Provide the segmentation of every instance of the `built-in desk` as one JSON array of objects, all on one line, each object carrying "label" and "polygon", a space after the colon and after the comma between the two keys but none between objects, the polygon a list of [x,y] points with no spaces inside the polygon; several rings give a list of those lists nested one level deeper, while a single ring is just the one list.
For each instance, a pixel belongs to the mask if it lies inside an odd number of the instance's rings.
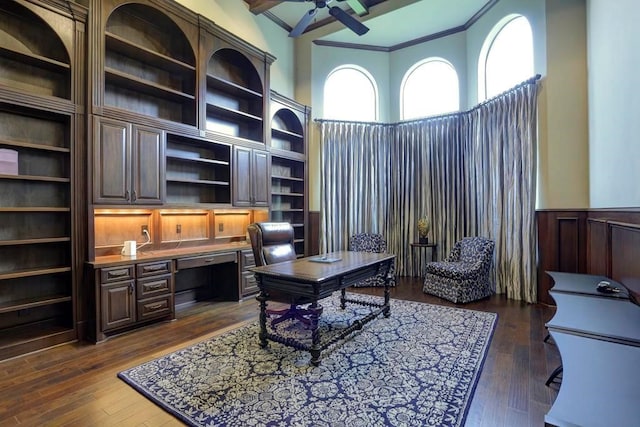
[{"label": "built-in desk", "polygon": [[[556,315],[546,324],[559,349],[563,365],[563,378],[558,395],[552,407],[545,417],[545,422],[558,426],[596,426],[609,427],[638,426],[640,421],[637,408],[640,401],[640,307],[630,302],[622,285],[603,276],[548,272],[556,283],[550,292],[557,305]],[[606,280],[624,290],[619,294],[603,294],[596,291],[597,283]]]},{"label": "built-in desk", "polygon": [[86,333],[88,339],[99,342],[111,335],[143,325],[153,321],[174,319],[176,308],[204,300],[216,299],[237,301],[251,292],[257,292],[257,287],[251,288],[246,276],[247,269],[253,267],[250,244],[244,242],[205,246],[178,248],[167,250],[139,251],[136,256],[113,255],[98,257],[88,264],[87,277],[94,281],[89,287],[89,311],[90,321]]}]

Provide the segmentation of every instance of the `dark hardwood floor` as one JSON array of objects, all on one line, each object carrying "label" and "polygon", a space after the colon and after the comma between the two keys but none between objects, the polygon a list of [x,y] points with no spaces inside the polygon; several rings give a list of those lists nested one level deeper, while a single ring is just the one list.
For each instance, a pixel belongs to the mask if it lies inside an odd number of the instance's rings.
[{"label": "dark hardwood floor", "polygon": [[[35,426],[50,425],[101,426],[105,425],[148,426],[182,425],[179,421],[135,391],[115,376],[119,371],[210,337],[243,323],[257,319],[257,302],[252,298],[237,303],[221,302],[201,303],[178,313],[176,321],[159,323],[110,339],[102,344],[79,343],[69,344],[0,363],[0,426]],[[501,427],[544,426],[544,417],[557,393],[558,385],[545,386],[546,378],[561,361],[552,339],[549,343],[542,342],[546,334],[544,323],[553,315],[553,308],[507,300],[503,295],[494,297],[469,304],[465,308],[499,313],[498,322],[467,419],[466,426]],[[399,278],[397,287],[392,292],[392,298],[447,305],[455,305],[423,293],[419,278]]]}]

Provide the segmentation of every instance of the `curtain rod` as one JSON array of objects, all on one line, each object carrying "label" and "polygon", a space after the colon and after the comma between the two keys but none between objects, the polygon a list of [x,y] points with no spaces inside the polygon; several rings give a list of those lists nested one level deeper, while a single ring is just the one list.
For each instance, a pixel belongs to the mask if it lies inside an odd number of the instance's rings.
[{"label": "curtain rod", "polygon": [[326,119],[318,118],[314,119],[314,122],[319,123],[345,123],[370,125],[391,126],[395,126],[401,124],[408,124],[426,120],[437,120],[454,117],[472,112],[481,107],[494,101],[499,98],[508,94],[513,91],[525,86],[535,83],[542,78],[540,74],[536,74],[536,75],[497,95],[484,101],[469,109],[468,110],[422,118],[392,123],[375,122],[367,121],[356,121],[333,119]]}]

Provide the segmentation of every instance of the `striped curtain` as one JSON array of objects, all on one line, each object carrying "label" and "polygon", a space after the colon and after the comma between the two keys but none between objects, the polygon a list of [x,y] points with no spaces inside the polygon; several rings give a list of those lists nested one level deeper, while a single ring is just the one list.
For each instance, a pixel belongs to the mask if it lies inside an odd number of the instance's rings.
[{"label": "striped curtain", "polygon": [[494,269],[496,291],[516,300],[536,302],[535,172],[536,168],[537,115],[536,111],[539,76],[530,80],[466,112],[395,124],[362,123],[321,120],[321,250],[327,252],[346,249],[349,235],[361,232],[381,233],[386,237],[389,251],[397,255],[396,268],[399,275],[409,275],[416,267],[408,244],[418,240],[416,223],[419,218],[426,215],[431,219],[430,240],[436,243],[438,258],[443,259],[456,241],[466,236],[484,235],[496,241]]}]

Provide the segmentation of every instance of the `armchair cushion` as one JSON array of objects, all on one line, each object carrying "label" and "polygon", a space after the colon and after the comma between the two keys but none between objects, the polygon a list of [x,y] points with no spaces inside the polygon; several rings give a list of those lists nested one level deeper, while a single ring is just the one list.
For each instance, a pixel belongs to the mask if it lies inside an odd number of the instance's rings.
[{"label": "armchair cushion", "polygon": [[493,293],[493,287],[490,281],[490,270],[492,263],[495,244],[492,240],[482,237],[466,237],[456,243],[448,257],[444,261],[427,263],[425,270],[425,275],[423,291],[457,303],[464,303],[486,297]]},{"label": "armchair cushion", "polygon": [[[383,236],[379,234],[365,233],[361,233],[350,236],[349,245],[348,250],[352,251],[363,252],[383,253],[387,251],[387,243]],[[377,275],[364,280],[354,285],[354,287],[384,287],[386,278],[384,274],[380,273]],[[389,286],[395,286],[396,282],[395,275],[395,259],[392,263],[387,276],[390,278]]]}]

